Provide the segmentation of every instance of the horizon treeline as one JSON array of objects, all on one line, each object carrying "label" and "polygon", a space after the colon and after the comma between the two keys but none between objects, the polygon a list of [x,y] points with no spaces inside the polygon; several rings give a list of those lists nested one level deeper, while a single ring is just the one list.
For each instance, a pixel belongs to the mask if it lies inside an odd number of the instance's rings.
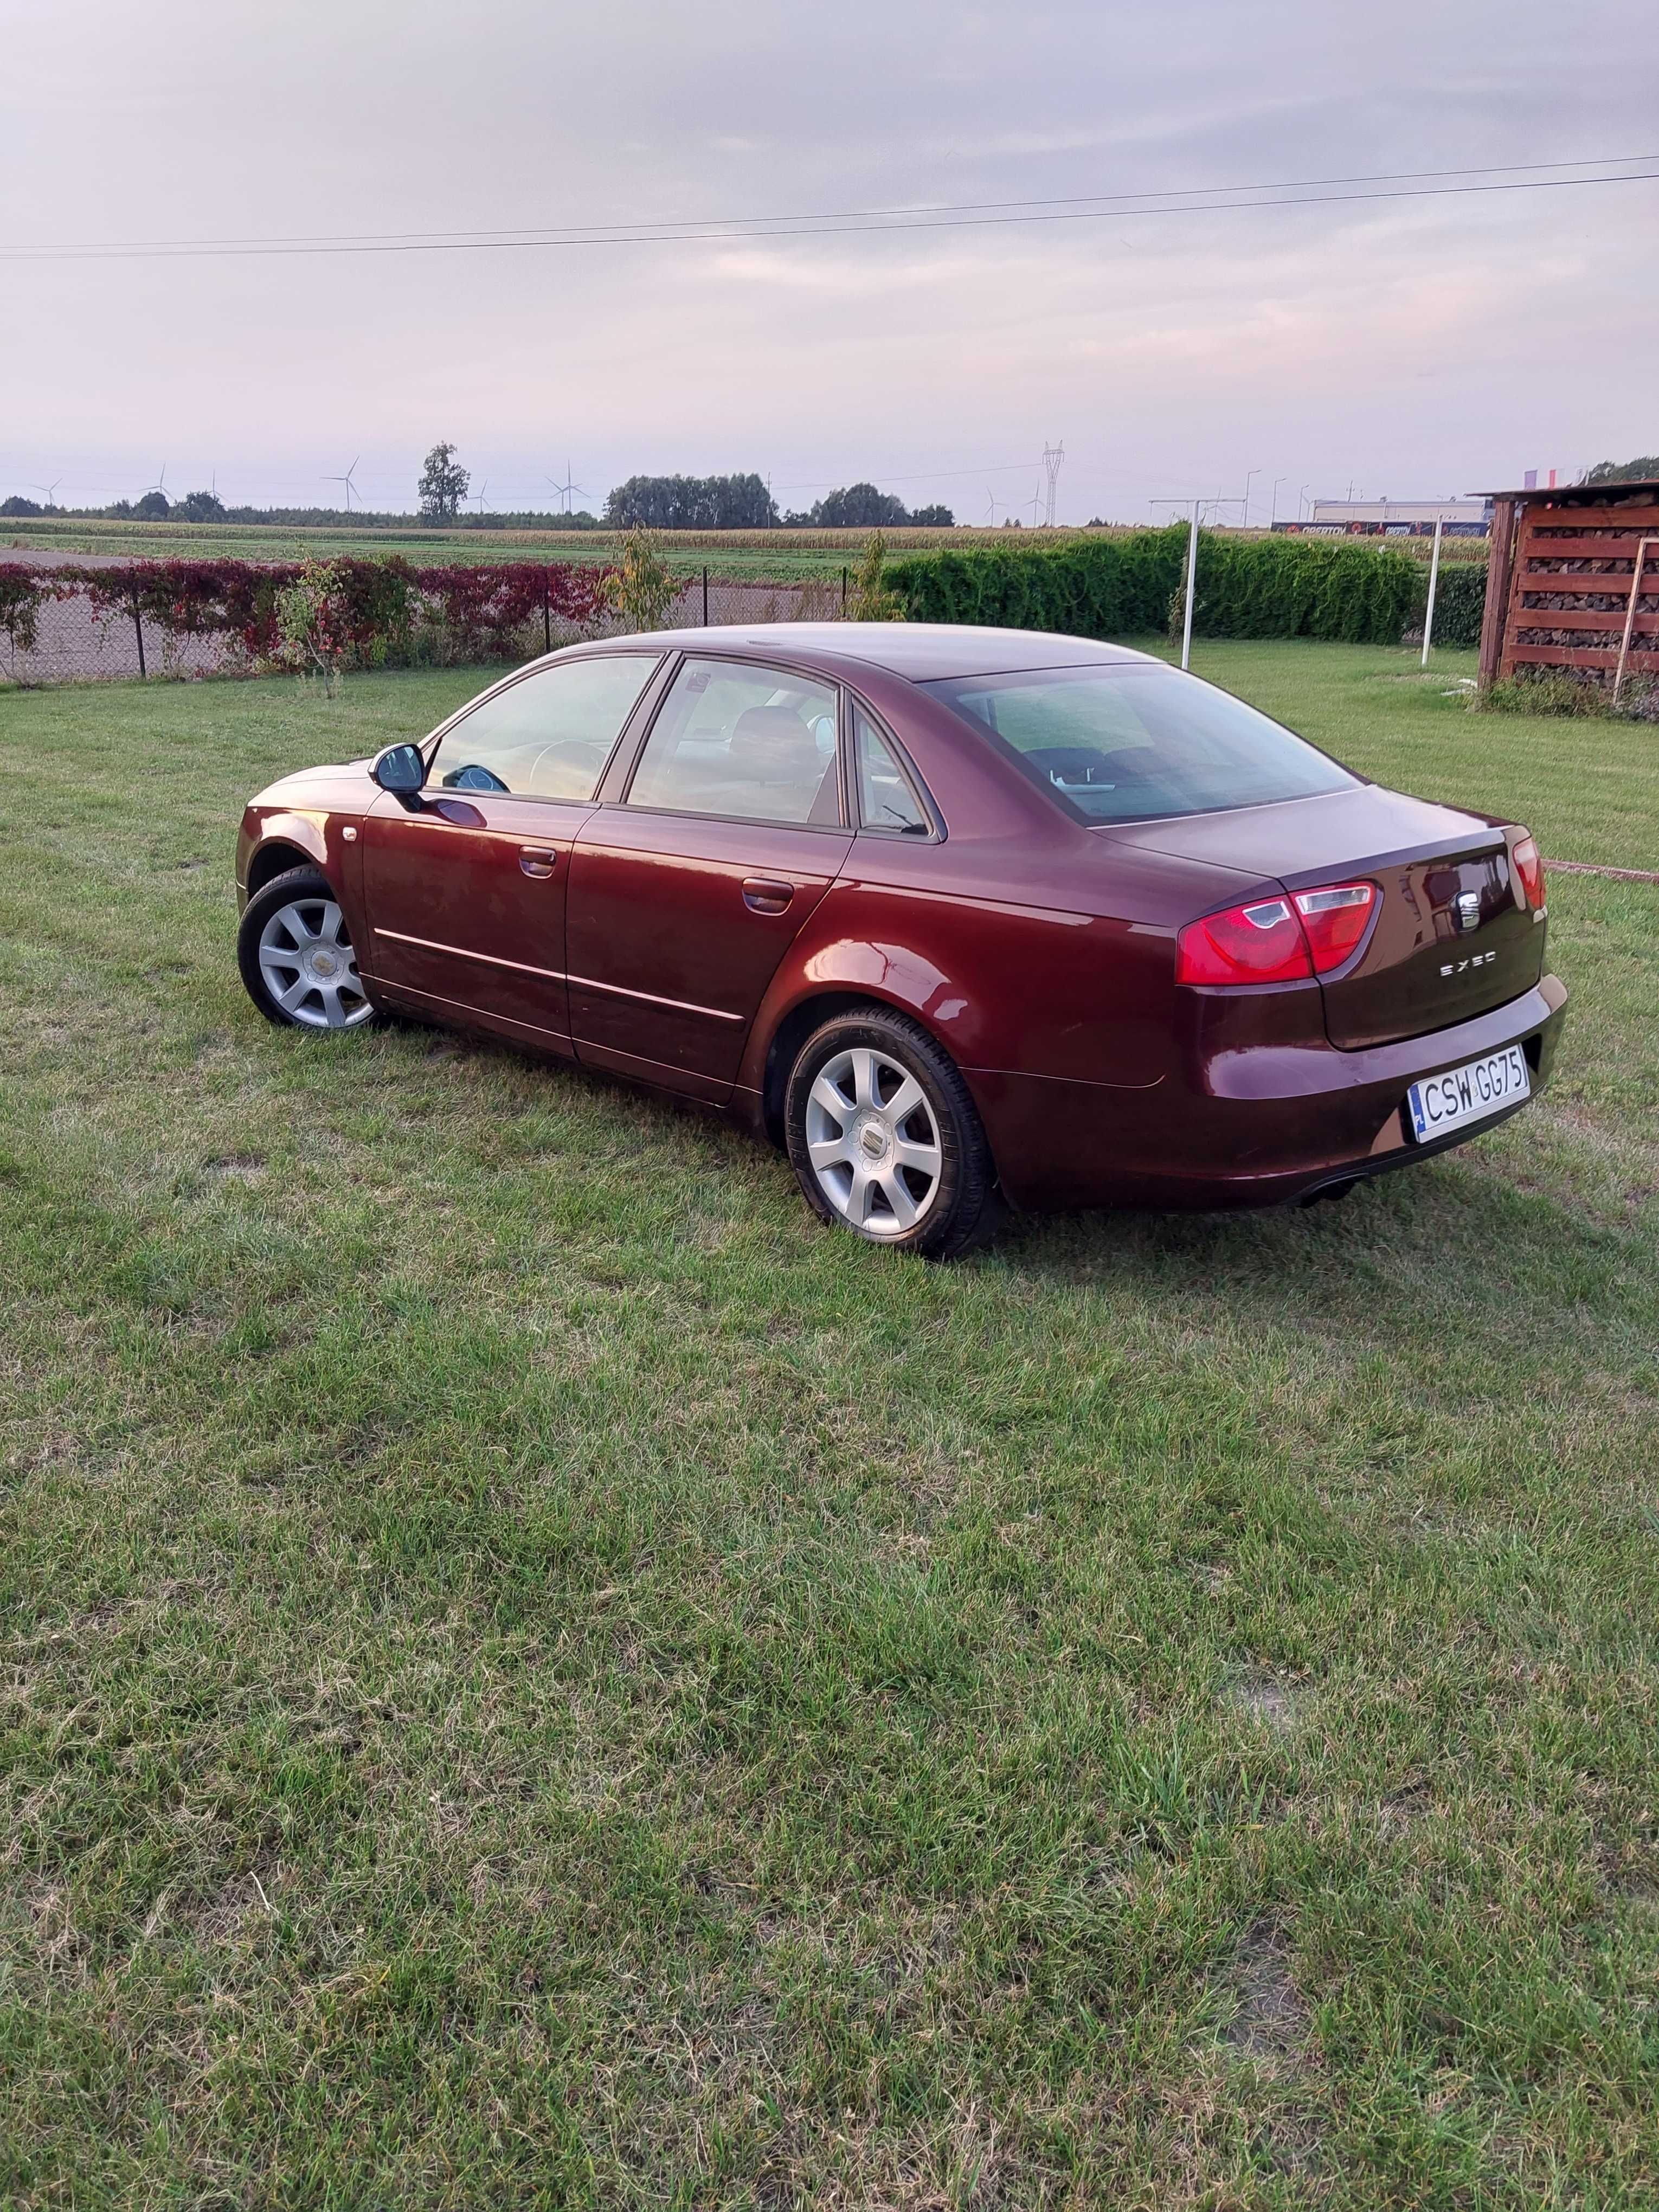
[{"label": "horizon treeline", "polygon": [[866,481],[832,490],[806,510],[781,512],[763,477],[751,473],[708,477],[635,475],[611,490],[600,516],[589,511],[481,510],[434,514],[427,506],[402,512],[320,507],[289,507],[228,505],[213,490],[197,490],[172,501],[160,489],[98,507],[61,507],[15,494],[0,501],[0,517],[243,524],[287,526],[344,525],[364,529],[422,528],[584,531],[644,526],[668,530],[719,531],[726,529],[951,527],[956,520],[948,506],[931,505],[908,510],[902,501]]}]

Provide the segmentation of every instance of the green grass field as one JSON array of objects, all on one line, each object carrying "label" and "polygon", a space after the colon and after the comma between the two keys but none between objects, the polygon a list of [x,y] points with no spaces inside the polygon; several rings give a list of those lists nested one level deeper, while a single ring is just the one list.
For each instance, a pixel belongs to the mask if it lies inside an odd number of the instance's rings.
[{"label": "green grass field", "polygon": [[[474,684],[465,672],[351,679],[331,706],[290,682],[89,687],[0,696],[0,2203],[40,2208],[1128,2207],[1649,2208],[1659,2195],[1659,1032],[1653,1019],[1659,887],[1564,875],[1552,885],[1553,959],[1576,994],[1554,1089],[1523,1116],[1446,1158],[1305,1213],[1026,1221],[970,1263],[931,1270],[820,1230],[777,1158],[708,1119],[483,1044],[404,1028],[330,1042],[268,1029],[243,999],[232,957],[231,842],[242,797],[280,770],[424,729]],[[1565,857],[1651,867],[1659,805],[1650,732],[1471,716],[1407,655],[1325,647],[1210,647],[1197,665],[1379,775],[1523,816]]]}]

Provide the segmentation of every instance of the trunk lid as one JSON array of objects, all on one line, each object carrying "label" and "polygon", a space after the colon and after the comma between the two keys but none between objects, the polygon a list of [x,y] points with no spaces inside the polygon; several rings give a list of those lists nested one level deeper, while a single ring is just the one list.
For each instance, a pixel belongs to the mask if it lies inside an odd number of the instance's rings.
[{"label": "trunk lid", "polygon": [[1327,1034],[1333,1044],[1348,1050],[1420,1035],[1473,1018],[1532,988],[1541,974],[1544,931],[1526,905],[1513,873],[1506,831],[1478,815],[1425,802],[1371,785],[1278,805],[1114,828],[1099,833],[1148,849],[1217,862],[1277,879],[1291,892],[1347,880],[1375,882],[1382,894],[1376,921],[1353,958],[1321,980]]}]

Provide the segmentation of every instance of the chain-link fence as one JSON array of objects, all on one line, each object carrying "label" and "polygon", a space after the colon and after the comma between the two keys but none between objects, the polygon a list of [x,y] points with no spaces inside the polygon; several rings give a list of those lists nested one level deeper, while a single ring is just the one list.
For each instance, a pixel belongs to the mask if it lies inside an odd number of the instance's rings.
[{"label": "chain-link fence", "polygon": [[[146,677],[190,677],[251,672],[246,653],[236,636],[219,630],[183,634],[126,611],[98,613],[83,592],[72,590],[61,599],[46,599],[35,611],[35,640],[27,650],[17,646],[0,629],[0,680],[27,684]],[[723,580],[703,571],[686,579],[668,614],[668,627],[716,626],[839,620],[845,617],[847,588],[844,578],[773,582]],[[520,642],[524,658],[586,636],[621,634],[627,626],[614,616],[580,630],[556,617],[537,616],[526,626]],[[441,632],[423,638],[422,653],[439,663],[464,657],[447,651]],[[33,550],[13,556],[36,568],[59,564]],[[64,556],[83,568],[114,564],[106,556]]]}]

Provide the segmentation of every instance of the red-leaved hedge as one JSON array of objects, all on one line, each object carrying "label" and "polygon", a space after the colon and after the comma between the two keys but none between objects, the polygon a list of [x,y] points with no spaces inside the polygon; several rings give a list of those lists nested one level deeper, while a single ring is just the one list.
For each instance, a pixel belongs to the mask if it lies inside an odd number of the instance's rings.
[{"label": "red-leaved hedge", "polygon": [[[328,563],[341,580],[347,613],[347,644],[353,658],[363,665],[409,653],[417,629],[438,632],[447,657],[461,660],[507,657],[520,647],[525,630],[540,617],[548,639],[555,624],[586,629],[597,624],[606,612],[608,568],[529,562],[416,568],[398,555],[381,559],[337,556]],[[276,595],[300,574],[300,564],[168,558],[94,566],[4,564],[21,594],[26,579],[34,601],[83,594],[100,619],[125,616],[155,626],[173,639],[216,635],[235,640],[251,661],[269,662],[279,654]]]}]

